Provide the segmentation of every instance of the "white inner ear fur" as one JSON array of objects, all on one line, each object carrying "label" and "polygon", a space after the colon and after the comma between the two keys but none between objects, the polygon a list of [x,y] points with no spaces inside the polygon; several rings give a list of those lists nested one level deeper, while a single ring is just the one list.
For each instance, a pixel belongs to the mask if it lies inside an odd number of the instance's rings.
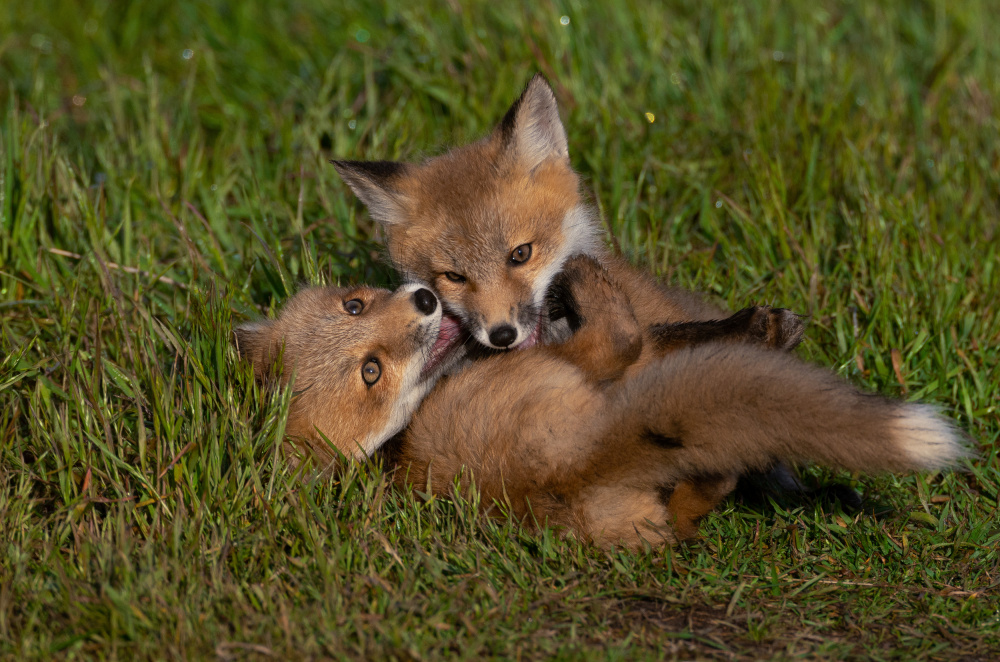
[{"label": "white inner ear fur", "polygon": [[555,157],[568,159],[568,146],[566,133],[560,120],[555,97],[546,83],[540,79],[534,79],[527,90],[518,110],[515,126],[516,143],[518,155],[530,171],[546,159]]},{"label": "white inner ear fur", "polygon": [[399,223],[405,221],[405,198],[399,193],[389,191],[374,183],[366,180],[363,184],[350,182],[350,186],[366,206],[372,219],[381,224],[388,225]]}]

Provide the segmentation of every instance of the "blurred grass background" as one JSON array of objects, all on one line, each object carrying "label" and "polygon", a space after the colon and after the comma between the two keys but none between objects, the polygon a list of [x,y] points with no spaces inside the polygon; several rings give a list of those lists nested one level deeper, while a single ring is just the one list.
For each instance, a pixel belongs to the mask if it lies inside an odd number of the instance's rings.
[{"label": "blurred grass background", "polygon": [[[708,2],[374,3],[77,2],[42,0],[0,6],[0,647],[3,658],[162,658],[487,657],[989,659],[1000,645],[998,542],[1000,362],[1000,78],[996,7],[986,0],[846,3]],[[420,502],[392,492],[375,469],[362,466],[335,483],[298,484],[277,452],[287,399],[258,390],[227,344],[231,324],[275,309],[303,282],[393,282],[370,221],[326,162],[330,157],[418,159],[487,133],[535,70],[546,74],[558,92],[573,159],[620,248],[671,282],[707,292],[731,306],[773,302],[812,316],[802,354],[873,390],[937,403],[982,449],[967,471],[936,476],[862,478],[810,470],[808,479],[848,481],[866,493],[869,507],[857,516],[822,498],[786,503],[734,501],[703,525],[704,540],[675,550],[616,555],[474,517],[472,503]]]}]

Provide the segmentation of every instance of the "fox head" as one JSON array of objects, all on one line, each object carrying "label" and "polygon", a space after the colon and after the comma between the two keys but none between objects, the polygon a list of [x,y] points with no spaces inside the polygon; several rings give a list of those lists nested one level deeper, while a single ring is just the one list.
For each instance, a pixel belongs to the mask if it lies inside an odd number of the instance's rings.
[{"label": "fox head", "polygon": [[494,348],[528,347],[538,341],[547,288],[570,255],[596,252],[598,226],[579,192],[579,178],[570,165],[565,131],[560,120],[554,94],[542,75],[536,75],[493,131],[482,140],[418,164],[379,161],[369,162],[333,161],[339,173],[368,208],[372,218],[385,227],[390,258],[407,279],[431,283],[445,305],[482,344]]},{"label": "fox head", "polygon": [[[311,288],[299,292],[288,302],[277,319],[246,324],[235,329],[235,340],[240,357],[250,362],[258,379],[274,379],[294,389],[286,429],[287,437],[304,445],[322,468],[334,460],[338,452],[353,458],[365,458],[404,427],[437,378],[456,357],[455,349],[461,344],[458,320],[444,315],[433,292],[419,285],[406,285],[395,292],[366,286]],[[281,370],[275,363],[281,356]]]}]

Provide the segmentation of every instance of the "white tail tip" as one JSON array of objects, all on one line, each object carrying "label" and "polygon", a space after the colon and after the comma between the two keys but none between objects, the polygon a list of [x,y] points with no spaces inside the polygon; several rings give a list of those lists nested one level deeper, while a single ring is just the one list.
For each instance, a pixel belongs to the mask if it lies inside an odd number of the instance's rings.
[{"label": "white tail tip", "polygon": [[915,469],[932,470],[944,468],[954,464],[968,453],[955,427],[946,419],[938,414],[936,408],[926,405],[906,405],[902,414],[893,424],[895,440]]}]

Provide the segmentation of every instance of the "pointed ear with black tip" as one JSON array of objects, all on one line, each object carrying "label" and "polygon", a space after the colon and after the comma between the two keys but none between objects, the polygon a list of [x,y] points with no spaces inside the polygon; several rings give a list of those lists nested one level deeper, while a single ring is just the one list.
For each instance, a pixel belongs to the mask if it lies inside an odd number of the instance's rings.
[{"label": "pointed ear with black tip", "polygon": [[496,129],[510,149],[514,150],[517,159],[531,171],[545,160],[552,158],[569,159],[567,137],[559,116],[555,95],[543,75],[539,73],[530,80],[521,96],[510,108]]},{"label": "pointed ear with black tip", "polygon": [[398,189],[398,181],[408,173],[410,166],[404,163],[389,161],[342,161],[332,160],[331,162],[344,180],[367,207],[372,218],[380,224],[387,225],[402,222],[405,218],[405,197]]},{"label": "pointed ear with black tip", "polygon": [[280,344],[274,342],[277,335],[276,320],[264,320],[238,326],[233,331],[233,341],[240,359],[251,363],[256,379],[262,380],[273,375],[275,352],[280,351]]}]

